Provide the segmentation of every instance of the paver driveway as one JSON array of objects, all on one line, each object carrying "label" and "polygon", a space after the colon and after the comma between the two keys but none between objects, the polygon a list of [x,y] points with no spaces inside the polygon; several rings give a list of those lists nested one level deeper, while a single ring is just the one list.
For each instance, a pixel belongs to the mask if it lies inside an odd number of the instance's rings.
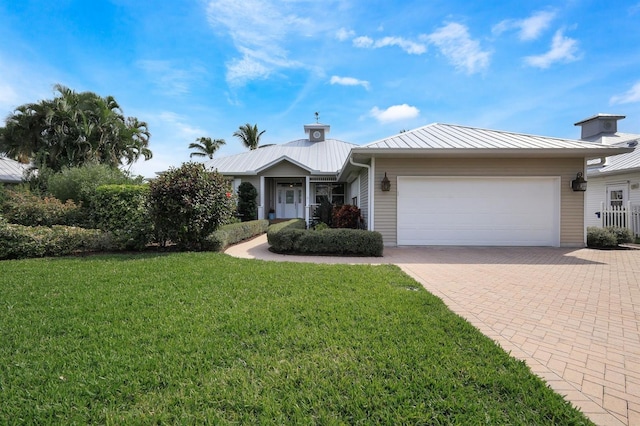
[{"label": "paver driveway", "polygon": [[547,381],[552,388],[572,402],[599,425],[640,425],[640,250],[603,251],[586,249],[530,248],[468,248],[464,247],[386,248],[384,258],[355,258],[284,256],[270,253],[264,236],[231,248],[226,253],[239,257],[322,263],[395,263],[418,281],[428,290],[442,299],[454,311],[466,319],[516,357],[525,361],[532,371]]}]

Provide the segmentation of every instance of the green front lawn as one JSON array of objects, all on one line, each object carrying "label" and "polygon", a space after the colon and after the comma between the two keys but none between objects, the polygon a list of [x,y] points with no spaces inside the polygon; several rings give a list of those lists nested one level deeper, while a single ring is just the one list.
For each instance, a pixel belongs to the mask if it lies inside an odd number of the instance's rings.
[{"label": "green front lawn", "polygon": [[0,424],[175,423],[254,424],[590,424],[587,419],[528,371],[524,363],[513,359],[394,266],[293,264],[243,260],[216,253],[180,253],[163,255],[101,256],[0,262]]}]

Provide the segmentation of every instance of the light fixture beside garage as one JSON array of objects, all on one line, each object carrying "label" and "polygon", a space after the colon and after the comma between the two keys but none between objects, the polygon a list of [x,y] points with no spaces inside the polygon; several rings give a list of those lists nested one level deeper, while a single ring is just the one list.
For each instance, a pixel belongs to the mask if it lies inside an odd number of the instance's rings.
[{"label": "light fixture beside garage", "polygon": [[586,191],[587,187],[587,181],[583,178],[583,174],[582,172],[578,172],[575,179],[571,181],[571,186],[573,191],[579,191],[583,192]]},{"label": "light fixture beside garage", "polygon": [[381,182],[381,190],[384,191],[390,191],[391,185],[391,183],[387,176],[386,171],[385,174]]}]

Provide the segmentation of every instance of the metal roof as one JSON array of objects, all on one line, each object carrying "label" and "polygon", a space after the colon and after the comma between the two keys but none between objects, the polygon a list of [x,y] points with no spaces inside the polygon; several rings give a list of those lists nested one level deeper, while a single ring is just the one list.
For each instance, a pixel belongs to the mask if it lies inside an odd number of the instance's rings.
[{"label": "metal roof", "polygon": [[329,139],[319,142],[311,142],[306,138],[279,145],[271,145],[231,156],[215,158],[206,162],[205,166],[227,175],[254,175],[282,161],[288,161],[308,171],[312,174],[336,174],[347,159],[352,148],[358,145],[333,139]]},{"label": "metal roof", "polygon": [[622,142],[620,142],[612,146],[633,147],[633,151],[628,153],[607,157],[603,164],[590,164],[591,167],[588,170],[588,176],[596,176],[608,174],[613,174],[626,173],[636,171],[640,171],[640,151],[637,146],[640,146],[640,135],[626,134],[622,134],[621,138],[626,139]]},{"label": "metal roof", "polygon": [[389,150],[397,152],[408,149],[415,149],[435,151],[441,151],[446,150],[450,152],[461,151],[465,152],[477,150],[496,151],[526,150],[541,151],[572,151],[577,154],[576,150],[600,151],[605,152],[609,147],[576,140],[532,135],[502,131],[439,123],[435,123],[410,131],[405,132],[356,148],[355,151],[364,152],[382,150]]},{"label": "metal roof", "polygon": [[0,156],[0,182],[5,183],[18,183],[22,182],[23,175],[25,171],[29,168],[29,166],[8,158]]}]

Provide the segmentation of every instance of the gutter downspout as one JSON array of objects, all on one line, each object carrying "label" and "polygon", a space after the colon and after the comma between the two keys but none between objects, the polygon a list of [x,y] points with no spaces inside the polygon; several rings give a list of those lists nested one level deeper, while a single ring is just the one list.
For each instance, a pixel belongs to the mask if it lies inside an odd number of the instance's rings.
[{"label": "gutter downspout", "polygon": [[352,157],[350,155],[349,160],[350,164],[355,165],[353,166],[365,168],[368,170],[368,204],[367,208],[369,217],[367,222],[367,230],[372,231],[373,229],[373,222],[374,218],[373,207],[373,184],[372,169],[370,165],[359,163],[354,162]]}]

